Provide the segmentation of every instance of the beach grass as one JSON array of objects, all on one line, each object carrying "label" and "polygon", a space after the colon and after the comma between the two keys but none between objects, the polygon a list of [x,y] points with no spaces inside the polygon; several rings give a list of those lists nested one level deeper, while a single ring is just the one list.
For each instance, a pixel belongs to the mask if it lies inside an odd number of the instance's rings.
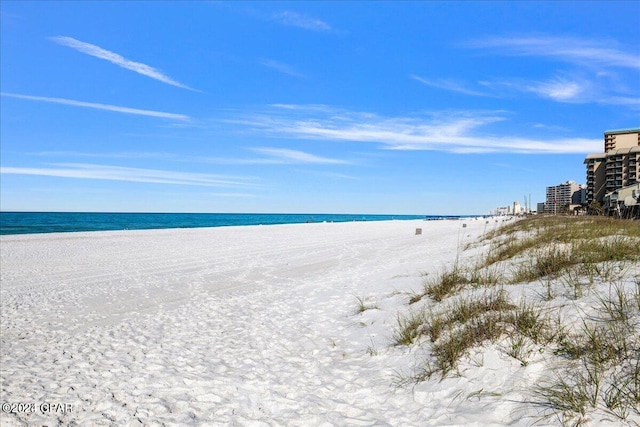
[{"label": "beach grass", "polygon": [[443,377],[456,370],[459,361],[474,347],[480,346],[485,342],[495,342],[502,338],[507,338],[511,344],[509,354],[520,361],[523,365],[527,364],[525,347],[528,342],[535,344],[546,344],[553,340],[561,330],[537,307],[523,303],[517,306],[509,300],[503,290],[490,290],[481,295],[459,298],[437,311],[432,311],[427,314],[423,312],[414,312],[410,318],[399,321],[399,326],[410,326],[411,333],[405,332],[397,334],[405,339],[395,344],[409,345],[422,336],[427,336],[431,344],[432,361],[415,377],[417,381],[428,379],[436,373]]},{"label": "beach grass", "polygon": [[357,301],[357,305],[356,312],[357,314],[362,313],[368,310],[378,309],[379,308],[378,303],[371,299],[372,298],[367,298],[363,296],[360,296],[356,295],[355,297]]},{"label": "beach grass", "polygon": [[640,415],[640,312],[637,302],[640,289],[628,292],[617,286],[613,286],[609,295],[598,296],[599,305],[594,315],[584,319],[581,329],[578,333],[565,336],[558,344],[555,354],[569,362],[565,367],[554,369],[554,376],[535,388],[538,404],[551,410],[544,418],[555,417],[565,425],[580,425],[589,421],[588,412],[599,409],[614,416],[621,421],[626,421],[631,414]]},{"label": "beach grass", "polygon": [[[426,277],[422,291],[411,294],[409,315],[398,316],[394,345],[418,345],[427,349],[430,356],[411,378],[415,382],[427,381],[437,374],[442,378],[457,374],[457,366],[472,350],[488,343],[500,343],[506,354],[526,366],[533,348],[553,354],[553,360],[543,381],[531,390],[536,405],[543,408],[542,419],[554,417],[563,425],[588,424],[592,411],[600,411],[623,422],[640,413],[640,277],[636,276],[640,262],[640,222],[596,217],[561,217],[540,216],[515,221],[487,233],[477,242],[466,247],[480,249],[480,255],[466,261],[464,268],[458,255],[453,265]],[[515,302],[507,298],[506,286],[540,284],[539,301],[522,300]],[[583,308],[578,321],[563,323],[560,312],[563,305],[552,303],[559,297],[579,302]]]}]

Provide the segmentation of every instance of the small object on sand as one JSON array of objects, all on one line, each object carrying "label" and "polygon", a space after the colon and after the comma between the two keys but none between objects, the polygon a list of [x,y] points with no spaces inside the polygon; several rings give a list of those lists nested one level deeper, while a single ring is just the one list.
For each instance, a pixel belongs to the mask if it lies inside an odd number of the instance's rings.
[{"label": "small object on sand", "polygon": [[421,235],[422,233],[422,228],[416,228],[415,233],[415,235]]}]

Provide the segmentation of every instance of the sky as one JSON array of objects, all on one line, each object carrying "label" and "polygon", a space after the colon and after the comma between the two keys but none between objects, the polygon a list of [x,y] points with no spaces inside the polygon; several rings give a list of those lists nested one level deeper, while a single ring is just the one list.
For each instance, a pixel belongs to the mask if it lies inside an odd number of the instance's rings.
[{"label": "sky", "polygon": [[0,6],[0,211],[23,211],[339,213],[458,215],[486,214],[502,205],[544,202],[545,188],[568,180],[585,183],[585,154],[602,152],[605,130],[640,127],[640,1],[406,2],[239,2],[1,1]]}]

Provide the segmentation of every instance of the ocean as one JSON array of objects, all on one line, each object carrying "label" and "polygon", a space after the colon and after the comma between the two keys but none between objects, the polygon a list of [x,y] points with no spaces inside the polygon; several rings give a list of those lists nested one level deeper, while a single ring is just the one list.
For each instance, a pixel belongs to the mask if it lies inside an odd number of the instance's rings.
[{"label": "ocean", "polygon": [[259,225],[302,223],[315,222],[340,222],[398,220],[460,218],[460,216],[408,215],[331,214],[259,214],[237,213],[89,213],[67,212],[0,212],[0,235],[92,231],[156,229]]}]

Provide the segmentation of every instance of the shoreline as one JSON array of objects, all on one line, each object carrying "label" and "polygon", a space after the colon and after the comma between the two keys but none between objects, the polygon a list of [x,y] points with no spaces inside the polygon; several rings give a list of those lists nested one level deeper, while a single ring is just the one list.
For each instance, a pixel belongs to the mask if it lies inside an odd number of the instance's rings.
[{"label": "shoreline", "polygon": [[[92,230],[50,232],[38,232],[15,234],[0,234],[0,240],[9,240],[28,236],[34,239],[45,238],[50,237],[54,239],[58,236],[66,237],[91,235],[100,237],[103,233],[105,236],[130,233],[176,232],[185,231],[207,231],[219,229],[227,229],[231,230],[236,229],[251,228],[274,227],[291,227],[333,224],[381,223],[392,222],[415,222],[420,223],[425,222],[440,221],[440,219],[436,220],[412,219],[389,219],[391,220],[349,221],[329,221],[307,222],[285,223],[257,224],[248,224],[190,227],[145,228],[135,229]],[[467,218],[461,218],[462,221]]]},{"label": "shoreline", "polygon": [[462,219],[475,216],[409,215],[347,214],[225,214],[218,213],[200,214],[166,213],[125,213],[37,212],[0,212],[0,235],[31,234],[40,234],[60,232],[107,231],[184,228],[211,228],[228,226],[290,224],[336,222],[365,222],[395,220],[452,219]]}]

